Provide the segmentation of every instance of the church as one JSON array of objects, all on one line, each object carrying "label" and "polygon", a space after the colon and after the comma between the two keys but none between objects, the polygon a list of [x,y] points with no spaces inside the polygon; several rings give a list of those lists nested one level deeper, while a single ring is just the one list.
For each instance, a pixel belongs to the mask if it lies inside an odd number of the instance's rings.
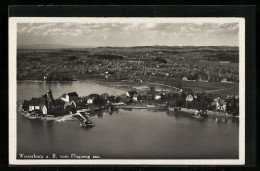
[{"label": "church", "polygon": [[47,115],[48,113],[48,107],[49,109],[52,105],[54,99],[53,98],[52,91],[49,89],[46,94],[41,97],[37,98],[34,98],[34,97],[30,100],[25,100],[22,106],[22,108],[26,111],[32,112],[33,111],[41,111],[43,115]]}]

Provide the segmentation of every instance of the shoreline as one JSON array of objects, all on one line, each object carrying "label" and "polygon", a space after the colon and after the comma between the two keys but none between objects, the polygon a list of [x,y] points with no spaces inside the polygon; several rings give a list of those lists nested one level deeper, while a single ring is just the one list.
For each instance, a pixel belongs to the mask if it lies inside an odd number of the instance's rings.
[{"label": "shoreline", "polygon": [[30,114],[26,111],[25,111],[20,107],[22,106],[20,106],[17,111],[20,114],[25,117],[29,119],[39,119],[43,121],[48,121],[61,122],[71,120],[76,120],[74,119],[72,114],[67,114],[63,116],[54,117],[44,116],[45,117],[39,116],[41,117],[34,116],[30,116]]},{"label": "shoreline", "polygon": [[[109,87],[125,91],[127,91],[131,89],[136,90],[145,90],[149,89],[149,86],[152,85],[158,90],[160,90],[163,85],[162,83],[158,82],[145,82],[126,80],[116,80],[102,79],[98,77],[90,77],[87,79],[77,79],[70,81],[51,81],[31,80],[18,80],[16,81],[21,83],[23,82],[42,83],[46,82],[47,83],[65,83],[82,82],[86,82],[94,84],[98,84],[102,86]],[[233,87],[231,88],[225,88],[209,90],[199,90],[193,91],[197,93],[205,92],[209,93],[223,91],[230,89],[234,88]],[[165,91],[168,91],[173,89],[177,90],[176,87],[170,85],[164,84]],[[214,83],[214,82],[210,82],[210,83]],[[238,83],[234,83],[232,84],[236,84]],[[220,83],[218,82],[216,82],[216,83]]]},{"label": "shoreline", "polygon": [[[95,83],[106,87],[110,87],[121,90],[126,91],[132,88],[133,89],[134,88],[137,90],[142,90],[145,86],[145,89],[150,87],[146,86],[149,84],[153,84],[157,85],[159,83],[141,82],[137,82],[135,83],[131,81],[125,80],[112,81],[110,80],[101,80],[97,78],[89,78],[91,79],[84,80],[64,81],[53,81],[47,82],[48,81],[29,80],[17,80],[17,82],[44,82],[49,83],[56,82],[54,83],[63,82],[86,82]],[[155,107],[147,107],[147,106],[143,104],[139,105],[134,104],[132,105],[125,105],[119,106],[115,105],[114,107],[120,109],[158,109]],[[231,114],[220,112],[207,110],[207,114],[212,116],[229,117],[234,117],[239,118],[239,116],[234,116]],[[68,116],[64,115],[65,116],[54,117],[56,118],[50,117],[42,117],[43,119],[41,120],[53,120],[59,122],[61,122],[65,120],[73,120],[73,116],[72,115],[70,119]],[[194,113],[198,110],[192,109],[182,108],[182,106],[180,111],[188,113]],[[34,119],[36,118],[29,116],[31,114],[22,114],[27,117],[27,118]],[[162,109],[165,110],[167,109]]]},{"label": "shoreline", "polygon": [[[19,113],[23,116],[29,119],[39,119],[43,121],[49,121],[60,122],[77,120],[79,119],[72,117],[77,114],[68,114],[63,116],[53,117],[47,117],[49,116],[43,117],[39,117],[35,116],[35,117],[30,116],[30,114],[26,111],[25,111],[19,107],[18,112]],[[120,109],[148,109],[146,110],[152,109],[156,110],[156,107],[139,106],[135,105],[121,105],[119,106],[114,106],[115,108]],[[234,116],[231,114],[226,114],[224,113],[207,110],[207,114],[211,116],[223,117],[232,118],[239,118],[239,116]],[[184,112],[190,114],[192,114],[196,112],[198,110],[194,109],[181,108],[181,110],[179,111]],[[168,109],[164,109],[162,110],[169,111]]]},{"label": "shoreline", "polygon": [[[139,106],[137,106],[131,105],[128,105],[124,106],[115,106],[115,108],[120,109],[156,109],[156,107]],[[213,111],[207,110],[207,114],[211,116],[227,117],[230,118],[232,117],[239,118],[239,116],[234,116],[231,114],[227,114],[220,112]],[[181,107],[181,110],[179,111],[184,112],[191,114],[195,113],[198,110],[194,109],[190,109],[184,108]],[[168,111],[168,109],[165,109],[165,111]]]},{"label": "shoreline", "polygon": [[[239,116],[234,116],[231,114],[220,112],[213,111],[207,110],[207,114],[211,116],[215,116],[226,117],[230,117],[228,118],[233,117],[239,118]],[[189,113],[193,113],[192,114],[196,112],[198,110],[194,109],[181,108],[180,112],[181,111]]]}]

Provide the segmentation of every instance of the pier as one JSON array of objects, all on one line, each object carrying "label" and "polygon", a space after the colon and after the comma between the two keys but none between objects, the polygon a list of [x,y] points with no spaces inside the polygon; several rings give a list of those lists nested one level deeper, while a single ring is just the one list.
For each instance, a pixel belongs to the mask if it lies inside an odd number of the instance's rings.
[{"label": "pier", "polygon": [[87,116],[82,115],[81,113],[77,112],[76,114],[72,114],[72,116],[80,121],[80,126],[85,127],[92,127],[95,125],[93,123],[88,120]]}]

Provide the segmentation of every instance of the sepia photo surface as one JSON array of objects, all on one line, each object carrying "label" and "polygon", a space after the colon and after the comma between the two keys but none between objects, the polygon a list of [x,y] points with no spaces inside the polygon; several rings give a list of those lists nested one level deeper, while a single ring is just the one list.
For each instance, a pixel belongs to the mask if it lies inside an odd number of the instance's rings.
[{"label": "sepia photo surface", "polygon": [[15,17],[9,19],[9,163],[13,165],[38,165],[60,165],[75,164],[98,165],[209,165],[231,165],[244,164],[245,156],[245,30],[244,18],[51,18]]}]

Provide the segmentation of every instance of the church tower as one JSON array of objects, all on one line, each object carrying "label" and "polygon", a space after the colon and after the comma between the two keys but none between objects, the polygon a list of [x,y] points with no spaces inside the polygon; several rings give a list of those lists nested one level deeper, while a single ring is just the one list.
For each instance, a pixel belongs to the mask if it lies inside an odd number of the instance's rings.
[{"label": "church tower", "polygon": [[47,99],[48,105],[51,105],[53,100],[53,98],[52,91],[49,89],[48,88],[47,95]]}]

